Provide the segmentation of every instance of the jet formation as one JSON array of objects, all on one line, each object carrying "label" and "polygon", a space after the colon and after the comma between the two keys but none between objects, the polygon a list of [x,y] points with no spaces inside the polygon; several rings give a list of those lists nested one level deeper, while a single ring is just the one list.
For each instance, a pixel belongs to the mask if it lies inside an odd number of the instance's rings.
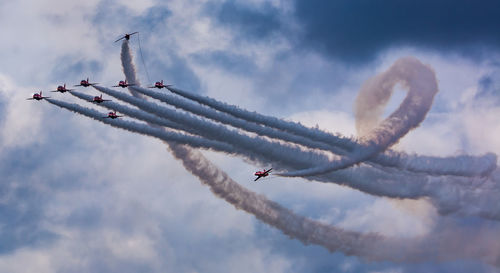
[{"label": "jet formation", "polygon": [[[90,82],[89,76],[85,79],[82,79],[79,84],[74,85],[74,87],[86,87],[98,85],[100,83],[94,82]],[[54,90],[48,92],[56,92],[63,93],[68,92],[75,91],[75,89],[69,89],[66,87],[66,83],[62,84],[64,85],[60,85]],[[157,89],[167,88],[173,85],[168,84],[164,84],[163,79],[154,83],[155,84],[147,87],[150,88],[159,88]],[[256,181],[262,177],[266,177],[271,173],[272,168],[261,171],[257,171],[254,175],[258,177],[253,181]],[[49,98],[42,95],[42,90],[38,93],[34,93],[31,98],[27,98],[27,100],[36,100],[38,101]],[[135,83],[127,83],[127,80],[120,80],[117,85],[111,87],[118,87],[125,88],[131,86],[135,86]],[[96,96],[88,102],[99,104],[105,102],[112,100],[103,99],[101,94],[100,96]],[[111,111],[102,119],[115,119],[124,116],[120,115],[117,115],[116,111]],[[116,42],[124,39],[129,40],[131,35],[138,34],[138,32],[133,32],[131,33],[127,33],[115,41]]]}]

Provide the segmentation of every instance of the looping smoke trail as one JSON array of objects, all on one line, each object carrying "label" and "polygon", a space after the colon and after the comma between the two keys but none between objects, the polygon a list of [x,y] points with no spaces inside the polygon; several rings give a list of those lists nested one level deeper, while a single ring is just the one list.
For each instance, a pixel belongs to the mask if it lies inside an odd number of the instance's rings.
[{"label": "looping smoke trail", "polygon": [[[263,197],[245,189],[212,164],[198,152],[183,146],[168,142],[170,148],[177,159],[181,160],[186,169],[199,178],[201,182],[209,186],[212,192],[235,206],[254,215],[259,219],[279,229],[294,238],[298,239],[306,244],[311,243],[321,245],[332,251],[341,251],[348,255],[354,255],[371,260],[384,260],[400,262],[409,261],[415,262],[457,259],[471,257],[496,265],[500,265],[500,246],[496,244],[488,244],[480,234],[470,233],[445,233],[439,232],[434,235],[422,238],[408,239],[389,238],[374,234],[366,234],[347,231],[317,222],[298,215]],[[134,75],[130,72],[134,70],[128,46],[124,40],[122,51],[122,57],[126,54],[128,58],[122,58],[122,62],[127,79],[131,82]],[[457,243],[460,246],[471,246],[466,248],[456,247]],[[493,238],[489,233],[485,238]],[[428,246],[435,246],[429,251]]]},{"label": "looping smoke trail", "polygon": [[[362,131],[361,145],[349,155],[345,156],[338,160],[322,166],[317,166],[313,168],[280,174],[282,176],[308,176],[317,175],[349,167],[365,160],[385,150],[394,144],[411,130],[417,127],[425,118],[432,105],[434,97],[438,90],[437,81],[433,70],[416,59],[411,57],[407,57],[398,60],[386,71],[367,81],[363,86],[356,101],[356,109],[357,127]],[[406,97],[397,110],[374,128],[367,130],[368,118],[371,122],[379,116],[374,114],[374,110],[378,115],[381,109],[378,105],[387,103],[397,83],[401,83],[409,89]]]},{"label": "looping smoke trail", "polygon": [[[439,157],[408,155],[404,153],[387,150],[383,153],[376,154],[372,157],[367,159],[366,163],[376,167],[382,166],[387,167],[393,167],[400,170],[435,175],[452,175],[473,177],[478,176],[484,176],[489,174],[496,168],[497,156],[492,153],[488,153],[482,156],[477,156],[463,155],[443,158]],[[249,122],[263,125],[311,140],[317,143],[321,143],[321,147],[308,145],[310,143],[292,141],[309,147],[329,150],[323,146],[328,145],[334,152],[341,155],[346,155],[348,151],[359,150],[359,145],[355,142],[346,138],[342,138],[322,131],[316,128],[307,128],[300,124],[275,118],[246,110],[234,105],[230,105],[211,98],[188,92],[172,87],[167,87],[170,91],[183,97]],[[156,97],[163,101],[162,97]],[[284,140],[287,139],[279,137]]]},{"label": "looping smoke trail", "polygon": [[[479,177],[470,178],[441,176],[441,177],[413,174],[402,171],[360,166],[355,168],[340,170],[319,176],[307,177],[311,180],[345,185],[373,195],[395,198],[410,198],[414,199],[428,197],[441,214],[447,214],[454,213],[468,215],[476,215],[486,218],[500,220],[500,207],[483,204],[485,200],[493,201],[485,196],[495,196],[500,190],[497,186],[484,193],[479,194],[478,187],[491,187],[488,185],[495,185],[495,181],[489,178]],[[208,127],[206,122],[198,121],[194,123],[187,119],[174,121],[181,123],[185,123],[207,134],[203,136],[229,142],[235,147],[238,147],[238,153],[252,161],[266,165],[271,165],[279,170],[292,170],[308,168],[315,165],[322,165],[327,162],[320,158],[304,157],[302,152],[296,150],[288,153],[264,141],[258,142],[246,138],[245,144],[229,137],[237,135],[221,130]],[[113,90],[97,86],[96,89],[132,104],[142,109],[165,118],[174,118],[180,114],[173,111],[167,112],[158,105],[135,98]],[[224,131],[223,138],[216,135]],[[478,208],[470,204],[481,204]]]}]

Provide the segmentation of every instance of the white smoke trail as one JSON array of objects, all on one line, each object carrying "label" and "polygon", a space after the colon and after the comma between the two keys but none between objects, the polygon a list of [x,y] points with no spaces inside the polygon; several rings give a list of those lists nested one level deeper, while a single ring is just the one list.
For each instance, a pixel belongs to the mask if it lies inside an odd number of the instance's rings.
[{"label": "white smoke trail", "polygon": [[475,230],[470,230],[458,228],[453,225],[445,225],[442,231],[437,231],[424,237],[410,238],[391,238],[372,233],[363,233],[348,231],[301,216],[262,196],[246,189],[233,180],[224,172],[202,157],[201,153],[178,146],[172,150],[175,157],[181,159],[185,168],[207,185],[215,195],[227,201],[237,208],[252,214],[258,219],[280,230],[285,234],[306,244],[314,244],[322,246],[333,252],[340,251],[347,255],[354,255],[369,260],[404,262],[442,261],[469,258],[474,258],[496,266],[500,266],[500,241],[491,239],[500,236],[499,230],[494,228],[489,229],[483,228],[479,233]]},{"label": "white smoke trail", "polygon": [[[222,113],[218,113],[214,110],[207,108],[201,107],[192,103],[182,100],[170,95],[157,92],[144,88],[134,86],[130,88],[135,91],[182,109],[201,116],[240,128],[263,135],[265,135],[286,141],[290,141],[293,137],[293,135],[279,132],[268,127],[263,127],[256,124],[247,122]],[[315,167],[308,169],[309,171],[313,170],[317,172],[317,168],[324,168],[323,166],[327,166],[327,170],[322,172],[314,173],[314,172],[309,175],[299,175],[307,172],[308,171],[289,172],[285,174],[277,174],[283,176],[308,176],[324,174],[324,173],[351,166],[352,164],[359,163],[358,159],[353,159],[353,157],[345,157],[339,161],[336,161],[338,168],[333,167],[334,161],[321,165],[322,167]],[[329,150],[332,148],[327,145],[316,146],[322,142],[311,142],[304,138],[295,137],[295,139],[301,139],[303,144],[311,147],[317,148],[321,147]],[[367,151],[366,147],[363,151]]]},{"label": "white smoke trail", "polygon": [[[190,128],[166,119],[159,118],[158,116],[151,114],[119,104],[115,102],[109,101],[106,101],[98,104],[98,105],[125,114],[130,117],[155,124],[159,126],[172,128],[173,129],[185,131],[189,131]],[[68,93],[85,101],[91,102],[94,98],[92,96],[75,91],[69,91]]]},{"label": "white smoke trail", "polygon": [[[431,197],[431,201],[442,214],[454,213],[460,213],[476,215],[497,219],[500,208],[493,206],[485,206],[478,209],[471,210],[472,206],[466,204],[463,200],[472,200],[479,201],[481,197],[476,194],[476,185],[486,179],[480,178],[474,179],[455,177],[456,178],[425,176],[418,174],[409,174],[405,172],[396,172],[392,170],[376,169],[365,166],[361,166],[356,168],[344,170],[308,178],[312,180],[345,185],[365,192],[374,195],[399,198],[415,198]],[[278,144],[273,144],[261,139],[252,139],[229,131],[223,127],[215,127],[199,119],[186,118],[186,114],[180,113],[111,89],[96,86],[94,87],[102,92],[134,105],[142,109],[166,118],[172,119],[178,123],[192,127],[196,127],[198,131],[203,132],[210,138],[227,141],[235,147],[235,152],[253,161],[266,165],[271,165],[279,170],[290,170],[308,168],[315,165],[321,165],[327,162],[326,159],[314,154]],[[459,194],[457,197],[450,199],[450,193]],[[497,191],[491,191],[492,194]]]},{"label": "white smoke trail", "polygon": [[[366,163],[370,164],[375,163],[387,167],[393,167],[402,170],[438,175],[479,176],[483,176],[489,174],[496,168],[497,157],[494,153],[489,153],[482,156],[477,156],[463,155],[443,158],[439,157],[408,155],[404,153],[389,150],[384,153],[379,153],[368,159]],[[266,116],[215,100],[211,98],[188,92],[172,87],[168,87],[169,90],[179,95],[233,116],[251,122],[257,123],[303,137],[304,138],[320,142],[319,146],[310,145],[308,141],[297,140],[288,138],[288,141],[292,141],[308,147],[330,150],[341,155],[346,155],[347,151],[358,150],[360,145],[347,138],[341,138],[327,133],[315,128],[307,128],[300,124]],[[167,97],[156,95],[155,98],[166,101]],[[287,140],[287,138],[278,135],[277,138]],[[350,161],[345,165],[350,165],[355,161]],[[323,146],[327,144],[330,148]]]},{"label": "white smoke trail", "polygon": [[45,99],[50,103],[65,109],[78,113],[114,127],[141,134],[154,137],[166,141],[176,142],[182,144],[187,144],[193,147],[216,150],[217,151],[223,151],[232,154],[235,149],[231,145],[198,137],[181,134],[173,132],[170,132],[135,122],[117,119],[113,119],[105,118],[106,115],[95,110],[80,106],[80,105],[52,99]]},{"label": "white smoke trail", "polygon": [[136,86],[132,86],[131,89],[149,97],[159,100],[175,107],[192,113],[215,121],[261,135],[293,143],[299,144],[306,147],[319,149],[336,152],[342,152],[338,148],[321,142],[317,142],[307,138],[292,134],[272,128],[253,123],[237,118],[225,113],[217,111],[211,108],[206,108],[192,102],[180,99],[178,97],[163,93],[156,92],[150,89],[140,87]]},{"label": "white smoke trail", "polygon": [[117,91],[99,86],[94,86],[94,88],[104,93],[135,106],[143,110],[182,125],[193,128],[200,134],[208,138],[226,142],[230,144],[238,150],[240,154],[255,162],[260,162],[267,165],[272,164],[277,169],[293,169],[302,166],[306,166],[310,167],[316,164],[324,164],[329,161],[326,156],[313,151],[302,150],[296,147],[269,140],[259,137],[252,137],[230,130],[223,126],[209,122],[185,113],[181,113],[145,100],[139,99]]},{"label": "white smoke trail", "polygon": [[[110,120],[102,119],[102,114],[97,111],[66,102],[51,99],[47,99],[48,102],[63,108],[79,113],[115,127],[139,133],[153,136],[168,142],[173,153],[176,158],[182,158],[183,165],[208,186],[215,195],[227,201],[237,208],[252,214],[262,221],[277,228],[291,237],[299,240],[305,244],[315,244],[323,246],[330,251],[340,251],[347,255],[354,255],[369,260],[403,262],[436,261],[449,260],[472,257],[497,266],[500,255],[500,244],[485,240],[498,235],[498,231],[484,230],[478,235],[460,229],[434,234],[426,238],[391,238],[372,233],[364,233],[348,231],[298,215],[261,195],[251,192],[234,181],[207,160],[203,160],[201,154],[186,147],[174,143],[188,143],[185,139],[180,141],[159,129],[120,120]],[[463,248],[455,248],[456,243],[473,245],[473,247]],[[454,240],[454,244],[449,244],[449,240]],[[430,244],[436,247],[429,249]],[[194,145],[191,141],[188,145]],[[460,239],[466,239],[466,243]]]},{"label": "white smoke trail", "polygon": [[[106,92],[118,97],[127,98],[126,101],[134,103],[140,102],[138,105],[152,113],[160,114],[166,112],[164,115],[178,122],[173,122],[152,114],[125,106],[119,104],[114,102],[104,102],[99,105],[115,110],[127,115],[147,122],[151,125],[162,126],[160,127],[174,125],[178,129],[210,139],[228,143],[233,145],[233,150],[229,153],[247,157],[255,161],[261,161],[264,159],[259,153],[259,151],[266,151],[265,158],[272,158],[272,153],[266,152],[272,147],[281,151],[286,152],[286,148],[277,146],[276,143],[270,143],[262,139],[253,139],[245,135],[241,135],[225,128],[214,124],[207,123],[195,118],[168,109],[156,108],[150,103],[116,91],[96,86],[96,89]],[[88,95],[73,91],[73,95],[88,102],[92,97]],[[307,158],[306,153],[302,152],[300,158]],[[323,158],[322,162],[326,162],[327,158]],[[218,150],[222,152],[229,152],[226,150]],[[276,161],[276,165],[281,164]],[[148,104],[149,108],[144,106]],[[297,148],[295,153],[299,152]],[[294,153],[292,150],[288,153]],[[211,147],[216,150],[216,147]]]},{"label": "white smoke trail", "polygon": [[[479,234],[475,233],[465,234],[437,233],[433,236],[408,240],[384,238],[373,234],[365,234],[346,231],[299,216],[262,196],[249,191],[234,181],[212,164],[198,152],[183,146],[167,142],[175,157],[181,160],[186,169],[199,178],[201,182],[209,186],[213,193],[239,208],[254,215],[259,219],[279,229],[286,234],[307,244],[311,243],[321,245],[332,251],[341,251],[348,255],[353,255],[372,260],[409,261],[447,260],[452,259],[474,257],[500,267],[500,246],[496,244],[491,245],[491,240],[485,243],[481,235],[485,234],[486,239],[495,237],[485,232]],[[122,48],[122,57],[127,54],[129,58],[122,58],[122,63],[124,70],[129,72],[134,70],[131,56],[126,40]],[[454,243],[450,246],[449,241],[463,245],[473,246],[466,248],[456,247]],[[125,74],[131,80],[136,75],[130,75]],[[434,251],[430,251],[428,246],[433,246]]]},{"label": "white smoke trail", "polygon": [[251,112],[247,110],[240,108],[237,106],[227,104],[208,97],[204,97],[196,94],[187,92],[173,87],[166,87],[172,92],[189,99],[226,113],[241,119],[281,130],[308,138],[317,142],[320,142],[349,151],[354,149],[353,141],[350,139],[337,136],[323,131],[316,128],[308,128],[298,123],[282,120],[274,117],[262,115],[256,112]]}]

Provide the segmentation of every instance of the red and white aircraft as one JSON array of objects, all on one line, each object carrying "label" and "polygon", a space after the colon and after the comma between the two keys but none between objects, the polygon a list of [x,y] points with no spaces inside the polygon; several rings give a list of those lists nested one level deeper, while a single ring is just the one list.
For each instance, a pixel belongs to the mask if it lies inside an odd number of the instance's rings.
[{"label": "red and white aircraft", "polygon": [[130,35],[131,36],[138,33],[139,32],[134,32],[129,34],[127,33],[123,36],[115,41],[116,42],[117,42],[123,39],[129,40],[130,39]]},{"label": "red and white aircraft", "polygon": [[123,81],[119,81],[118,85],[112,86],[113,87],[120,87],[124,88],[129,86],[133,86],[136,84],[131,83],[127,83],[127,81],[125,80]]},{"label": "red and white aircraft", "polygon": [[163,80],[159,81],[161,82],[156,82],[154,86],[150,86],[147,88],[156,88],[160,89],[165,88],[172,86],[173,85],[164,85]]},{"label": "red and white aircraft", "polygon": [[110,112],[109,111],[108,116],[102,118],[108,118],[115,119],[119,117],[123,117],[124,116],[120,116],[116,114],[116,111],[112,111],[114,112]]},{"label": "red and white aircraft", "polygon": [[76,89],[68,89],[66,88],[66,84],[62,85],[64,86],[59,85],[57,88],[57,90],[53,90],[49,92],[58,92],[63,93],[68,91],[72,91]]},{"label": "red and white aircraft", "polygon": [[38,92],[40,93],[34,93],[32,97],[33,98],[29,98],[26,100],[35,100],[39,101],[46,98],[50,98],[51,97],[46,97],[42,96],[42,91]]},{"label": "red and white aircraft", "polygon": [[78,85],[74,85],[75,87],[80,86],[86,87],[91,86],[98,84],[99,83],[91,83],[89,82],[89,78],[87,77],[86,81],[85,79],[81,80],[80,84]]},{"label": "red and white aircraft", "polygon": [[90,102],[97,103],[101,103],[107,101],[112,101],[110,100],[106,100],[102,99],[102,94],[99,96],[95,96],[92,101],[88,101]]},{"label": "red and white aircraft", "polygon": [[263,171],[259,171],[255,172],[255,174],[254,175],[258,177],[253,181],[256,181],[261,178],[263,177],[267,177],[272,169],[271,167],[269,170],[264,169]]}]

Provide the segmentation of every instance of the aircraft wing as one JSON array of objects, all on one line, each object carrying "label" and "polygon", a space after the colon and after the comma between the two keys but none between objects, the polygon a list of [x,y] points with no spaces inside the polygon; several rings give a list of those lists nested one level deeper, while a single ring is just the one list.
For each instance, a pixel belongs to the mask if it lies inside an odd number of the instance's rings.
[{"label": "aircraft wing", "polygon": [[256,181],[262,177],[263,176],[259,176],[253,181]]},{"label": "aircraft wing", "polygon": [[125,39],[125,36],[124,36],[120,38],[115,41],[116,42],[121,41],[119,40]]},{"label": "aircraft wing", "polygon": [[28,98],[25,100],[34,100],[34,98]]},{"label": "aircraft wing", "polygon": [[134,32],[129,34],[130,36],[134,34],[137,34],[139,32]]},{"label": "aircraft wing", "polygon": [[114,85],[116,86],[111,86],[114,87],[122,87],[119,85]]},{"label": "aircraft wing", "polygon": [[78,87],[83,85],[79,84],[78,85],[74,85],[74,87]]},{"label": "aircraft wing", "polygon": [[62,91],[54,90],[52,91],[48,91],[51,92],[60,92]]}]

